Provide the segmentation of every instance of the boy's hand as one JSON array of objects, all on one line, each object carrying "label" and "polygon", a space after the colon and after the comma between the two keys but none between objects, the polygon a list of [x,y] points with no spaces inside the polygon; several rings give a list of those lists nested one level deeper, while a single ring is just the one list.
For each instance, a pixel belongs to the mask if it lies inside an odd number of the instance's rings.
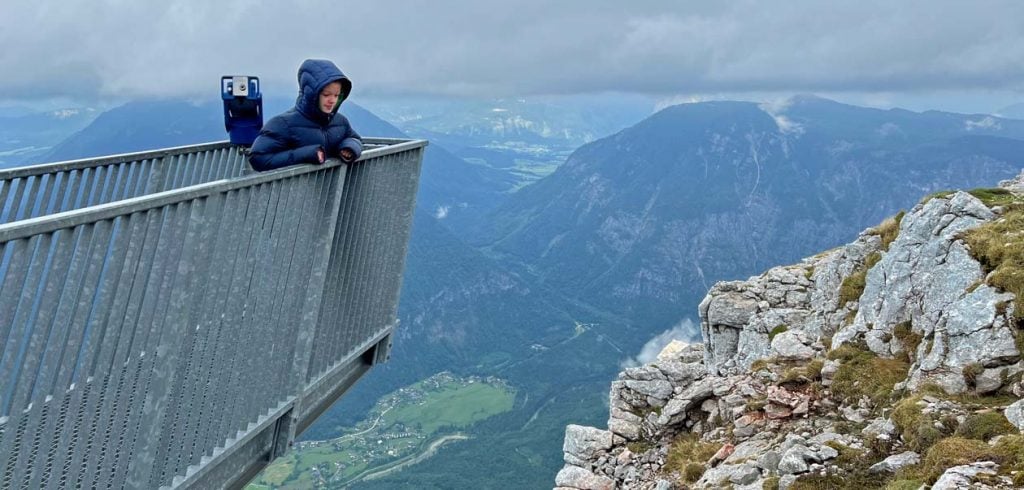
[{"label": "boy's hand", "polygon": [[317,150],[318,162],[321,164],[325,162],[325,153],[323,149],[319,149]]},{"label": "boy's hand", "polygon": [[350,162],[355,159],[355,155],[353,151],[347,148],[343,148],[340,153],[341,159],[345,162]]}]

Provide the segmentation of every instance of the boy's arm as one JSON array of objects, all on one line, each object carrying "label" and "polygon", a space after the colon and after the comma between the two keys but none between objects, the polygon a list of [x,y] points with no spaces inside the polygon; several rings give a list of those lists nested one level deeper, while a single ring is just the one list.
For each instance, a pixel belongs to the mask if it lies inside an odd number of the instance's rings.
[{"label": "boy's arm", "polygon": [[305,163],[319,163],[318,151],[322,148],[318,145],[309,145],[291,149],[287,136],[288,126],[282,119],[274,117],[263,128],[251,147],[250,163],[256,171],[266,171],[293,165]]}]

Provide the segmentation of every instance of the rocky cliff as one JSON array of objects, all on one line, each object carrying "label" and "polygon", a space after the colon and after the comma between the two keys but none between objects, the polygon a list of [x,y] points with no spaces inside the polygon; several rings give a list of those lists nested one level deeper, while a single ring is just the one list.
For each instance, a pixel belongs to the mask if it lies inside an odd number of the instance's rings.
[{"label": "rocky cliff", "polygon": [[1024,310],[1018,298],[1024,295],[1024,174],[998,188],[930,195],[912,209],[862,233],[853,243],[749,279],[715,284],[699,306],[703,344],[672,343],[653,363],[623,371],[611,385],[608,430],[570,425],[563,445],[565,465],[556,477],[556,489],[790,488],[1024,488],[1024,361]]}]

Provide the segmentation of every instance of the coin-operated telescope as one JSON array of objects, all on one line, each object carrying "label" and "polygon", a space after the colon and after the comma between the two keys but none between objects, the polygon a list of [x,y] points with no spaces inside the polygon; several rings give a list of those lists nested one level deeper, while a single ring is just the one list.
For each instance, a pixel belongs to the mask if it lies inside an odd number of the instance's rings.
[{"label": "coin-operated telescope", "polygon": [[222,76],[222,95],[224,110],[225,126],[232,144],[247,147],[251,146],[263,126],[262,97],[260,91],[258,77],[248,76]]}]

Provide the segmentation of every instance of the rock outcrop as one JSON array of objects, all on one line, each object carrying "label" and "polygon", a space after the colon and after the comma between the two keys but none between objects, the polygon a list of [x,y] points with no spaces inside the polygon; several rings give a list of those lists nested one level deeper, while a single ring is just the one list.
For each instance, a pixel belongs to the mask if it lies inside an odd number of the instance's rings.
[{"label": "rock outcrop", "polygon": [[[969,390],[962,371],[969,365],[979,365],[987,371],[977,375],[997,380],[984,391],[997,391],[1004,373],[1012,374],[1021,370],[1021,356],[1012,327],[1014,295],[1000,292],[984,283],[985,274],[980,263],[972,257],[959,237],[964,232],[996,218],[996,214],[969,193],[959,192],[950,197],[932,199],[903,219],[898,236],[876,266],[867,271],[866,283],[853,324],[840,328],[833,345],[863,339],[871,351],[883,357],[893,357],[909,349],[917,350],[909,355],[914,359],[908,387],[915,388],[924,381],[937,382],[946,392],[961,393]],[[901,324],[906,324],[910,332],[903,335],[921,340],[912,346],[894,330]]]},{"label": "rock outcrop", "polygon": [[[884,486],[887,482],[947,489],[968,484],[983,488],[1011,488],[1024,482],[1024,396],[1021,322],[1015,312],[1015,295],[989,283],[992,274],[972,254],[964,238],[967,231],[1012,217],[1006,213],[1024,209],[1024,198],[1000,190],[1009,203],[991,207],[968,192],[957,192],[928,198],[909,212],[861,234],[853,243],[743,281],[722,282],[714,285],[699,306],[703,344],[672,344],[651,364],[624,370],[611,385],[608,430],[569,426],[563,448],[565,465],[555,482],[564,489],[787,488],[802,480],[812,485]],[[1007,182],[1007,188],[1024,187],[1016,180]]]}]

